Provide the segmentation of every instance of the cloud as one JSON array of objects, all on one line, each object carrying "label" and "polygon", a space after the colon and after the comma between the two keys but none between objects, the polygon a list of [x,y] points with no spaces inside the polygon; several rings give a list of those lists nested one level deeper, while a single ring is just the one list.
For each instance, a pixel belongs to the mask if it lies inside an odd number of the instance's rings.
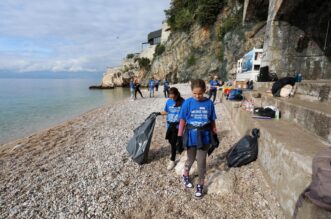
[{"label": "cloud", "polygon": [[165,17],[163,11],[169,7],[170,0],[160,0],[156,1],[146,0],[59,0],[55,1],[35,0],[28,1],[20,0],[0,0],[0,70],[28,71],[103,71],[106,67],[118,65],[128,52],[139,52],[141,48],[141,43],[146,41],[148,33],[160,28]]}]

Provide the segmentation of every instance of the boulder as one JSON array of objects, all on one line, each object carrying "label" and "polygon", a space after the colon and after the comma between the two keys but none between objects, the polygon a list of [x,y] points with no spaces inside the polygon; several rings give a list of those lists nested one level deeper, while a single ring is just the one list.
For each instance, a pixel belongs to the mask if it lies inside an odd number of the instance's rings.
[{"label": "boulder", "polygon": [[234,177],[233,173],[230,172],[232,171],[225,172],[227,171],[216,171],[215,173],[211,174],[209,174],[208,179],[208,193],[211,194],[226,195],[234,192]]}]

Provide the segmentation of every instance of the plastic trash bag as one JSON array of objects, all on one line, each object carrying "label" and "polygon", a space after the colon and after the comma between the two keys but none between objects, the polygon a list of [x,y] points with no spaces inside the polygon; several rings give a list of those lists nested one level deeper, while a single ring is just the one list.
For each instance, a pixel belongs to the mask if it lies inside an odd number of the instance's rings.
[{"label": "plastic trash bag", "polygon": [[155,113],[151,113],[141,125],[134,130],[134,134],[133,136],[128,143],[127,148],[127,150],[130,156],[135,162],[139,164],[143,164],[147,162],[148,158],[148,155],[152,138],[155,125],[155,121],[157,116]]},{"label": "plastic trash bag", "polygon": [[239,167],[247,164],[256,160],[258,155],[258,139],[260,135],[259,131],[260,130],[256,128],[252,130],[252,137],[251,135],[247,135],[240,139],[228,152],[226,157],[228,166],[231,167]]}]

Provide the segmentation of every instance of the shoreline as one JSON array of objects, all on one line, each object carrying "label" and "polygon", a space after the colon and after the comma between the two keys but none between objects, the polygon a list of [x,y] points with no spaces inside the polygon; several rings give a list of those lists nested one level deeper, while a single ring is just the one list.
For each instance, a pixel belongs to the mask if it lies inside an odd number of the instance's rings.
[{"label": "shoreline", "polygon": [[74,115],[70,116],[64,120],[62,120],[64,121],[54,122],[54,124],[40,129],[29,134],[24,134],[24,136],[20,136],[16,138],[10,139],[8,141],[6,140],[3,142],[0,141],[0,154],[2,150],[2,149],[6,147],[10,144],[15,144],[15,142],[28,138],[32,137],[32,136],[40,134],[43,132],[45,132],[51,129],[55,129],[59,127],[60,126],[64,126],[65,124],[78,119],[81,117],[87,115],[85,114],[93,113],[93,111],[104,108],[110,107],[121,102],[126,101],[131,97],[129,97],[123,100],[117,100],[110,104],[99,106],[97,106],[85,112],[79,113],[78,115]]},{"label": "shoreline", "polygon": [[[27,140],[25,139],[31,138],[37,135],[40,135],[46,132],[57,129],[61,127],[63,128],[64,126],[69,125],[82,117],[87,116],[95,111],[110,107],[110,105],[106,105],[102,106],[96,107],[73,117],[65,120],[49,127],[40,129],[40,130],[27,135],[16,139],[10,140],[9,141],[4,143],[0,143],[0,155],[2,150],[2,149],[8,147],[8,145],[12,145],[22,140]],[[121,102],[122,101],[116,101],[114,104]]]},{"label": "shoreline", "polygon": [[[257,162],[240,168],[224,169],[224,164],[220,160],[220,156],[239,139],[233,132],[230,124],[230,120],[225,114],[221,104],[217,103],[216,108],[218,118],[217,123],[221,140],[221,146],[208,159],[206,196],[201,200],[196,200],[193,196],[193,190],[184,190],[176,169],[169,171],[165,169],[169,161],[170,149],[168,142],[165,140],[166,122],[164,117],[158,117],[156,123],[149,155],[149,162],[140,166],[130,159],[126,150],[127,143],[133,134],[133,130],[152,112],[163,110],[165,100],[162,87],[153,98],[146,97],[146,89],[142,94],[147,98],[131,101],[127,98],[111,106],[100,107],[55,127],[44,130],[26,138],[9,143],[6,150],[1,149],[0,158],[0,218],[52,218],[56,217],[63,218],[174,218],[200,218],[207,217],[212,218],[218,215],[223,218],[283,218],[276,201],[268,201],[273,199],[272,191],[263,189],[261,183],[266,184]],[[175,84],[185,99],[190,95],[190,87],[186,84]],[[181,155],[177,155],[178,167],[185,159],[185,152]],[[197,175],[192,175],[193,183],[197,182]],[[237,208],[244,209],[238,212]]]}]

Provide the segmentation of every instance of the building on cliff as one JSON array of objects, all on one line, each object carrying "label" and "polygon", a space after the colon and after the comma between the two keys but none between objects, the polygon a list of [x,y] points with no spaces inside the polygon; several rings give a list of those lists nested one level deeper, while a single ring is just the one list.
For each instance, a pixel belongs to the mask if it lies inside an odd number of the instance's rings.
[{"label": "building on cliff", "polygon": [[[150,63],[153,60],[155,51],[157,45],[165,43],[167,41],[170,34],[170,28],[165,20],[162,24],[162,28],[158,30],[151,32],[147,36],[147,42],[142,43],[142,50],[140,53],[129,54],[123,61],[120,66],[116,67],[108,68],[104,74],[101,84],[101,87],[119,87],[128,85],[130,78],[134,76],[138,76],[142,75],[144,70],[140,68],[139,64],[137,60],[144,58],[150,59]],[[148,45],[144,48],[143,46]]]}]

